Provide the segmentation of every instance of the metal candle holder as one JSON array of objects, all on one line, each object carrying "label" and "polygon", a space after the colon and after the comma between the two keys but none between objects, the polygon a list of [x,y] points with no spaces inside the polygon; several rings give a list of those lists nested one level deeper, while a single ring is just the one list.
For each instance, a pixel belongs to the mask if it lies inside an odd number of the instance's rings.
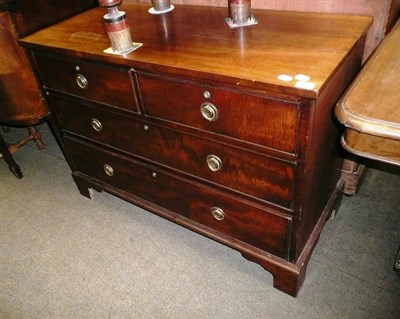
[{"label": "metal candle holder", "polygon": [[152,0],[153,6],[153,7],[148,10],[149,13],[154,14],[160,14],[169,12],[173,10],[174,8],[174,6],[170,4],[170,0]]},{"label": "metal candle holder", "polygon": [[253,25],[258,23],[258,22],[251,13],[251,0],[228,0],[229,8],[229,12],[230,16],[225,19],[227,23],[230,28],[234,28]]}]

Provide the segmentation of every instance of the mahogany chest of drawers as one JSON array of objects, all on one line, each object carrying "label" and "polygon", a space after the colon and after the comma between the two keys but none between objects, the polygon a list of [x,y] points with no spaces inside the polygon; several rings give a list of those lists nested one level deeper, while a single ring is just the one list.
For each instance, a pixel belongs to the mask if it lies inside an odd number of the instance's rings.
[{"label": "mahogany chest of drawers", "polygon": [[251,27],[231,29],[225,24],[227,9],[189,6],[178,6],[168,14],[154,15],[148,14],[149,5],[132,4],[121,7],[127,13],[133,40],[144,45],[126,56],[103,53],[110,46],[101,22],[104,10],[100,8],[92,9],[21,40],[21,44],[30,51],[37,73],[55,116],[52,125],[72,170],[72,175],[81,193],[90,198],[93,190],[109,192],[172,221],[240,251],[245,257],[260,264],[274,276],[274,287],[296,296],[305,276],[306,266],[326,219],[340,203],[342,183],[340,179],[338,148],[339,129],[331,108],[359,70],[366,32],[371,22],[369,17],[360,17],[265,11],[254,11],[259,23]]}]

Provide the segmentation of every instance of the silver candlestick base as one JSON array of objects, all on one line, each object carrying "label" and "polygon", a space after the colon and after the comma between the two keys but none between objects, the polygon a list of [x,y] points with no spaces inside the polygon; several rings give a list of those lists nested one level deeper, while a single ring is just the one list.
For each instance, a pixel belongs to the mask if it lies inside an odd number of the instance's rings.
[{"label": "silver candlestick base", "polygon": [[245,22],[235,23],[232,18],[229,17],[225,18],[225,20],[229,27],[232,29],[236,28],[241,27],[249,26],[258,24],[258,22],[256,18],[251,14],[250,18],[246,21]]},{"label": "silver candlestick base", "polygon": [[173,10],[174,8],[174,6],[170,4],[170,0],[152,0],[153,6],[153,7],[148,10],[149,13],[154,14],[161,14],[169,12]]}]

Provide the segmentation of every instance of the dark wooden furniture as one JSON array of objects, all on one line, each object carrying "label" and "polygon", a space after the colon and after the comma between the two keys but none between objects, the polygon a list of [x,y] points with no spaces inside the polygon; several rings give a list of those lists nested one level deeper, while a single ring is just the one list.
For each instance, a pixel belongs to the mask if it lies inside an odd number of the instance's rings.
[{"label": "dark wooden furniture", "polygon": [[[327,13],[373,16],[373,23],[368,32],[366,39],[363,57],[363,61],[366,61],[369,56],[394,24],[400,12],[400,0],[381,0],[377,1],[365,0],[338,0],[332,1],[310,0],[281,0],[277,1],[253,0],[251,4],[252,9],[278,10]],[[344,181],[344,193],[348,195],[355,195],[359,188],[368,169],[365,164],[365,159],[344,151],[345,158],[343,162],[342,173],[342,178]],[[208,6],[227,7],[229,1],[225,0],[182,0],[173,2],[187,4]],[[150,3],[150,0],[124,0],[124,3],[132,3],[145,2]]]},{"label": "dark wooden furniture", "polygon": [[8,146],[0,135],[0,158],[4,158],[10,169],[17,178],[22,178],[22,173],[12,156],[20,147],[30,141],[34,141],[39,150],[45,147],[40,133],[35,126],[50,118],[50,111],[40,93],[39,85],[32,71],[29,61],[18,44],[19,37],[24,36],[65,18],[96,5],[97,0],[50,1],[46,0],[0,0],[0,41],[1,45],[0,60],[0,126],[6,126],[28,127],[28,136]]},{"label": "dark wooden furniture", "polygon": [[23,39],[20,43],[29,50],[57,120],[55,130],[72,170],[72,175],[81,193],[90,198],[94,190],[111,193],[172,221],[240,251],[245,257],[260,264],[274,276],[274,287],[296,296],[305,276],[307,264],[327,217],[339,206],[343,183],[340,177],[340,158],[336,157],[341,133],[333,115],[333,106],[359,70],[366,32],[371,23],[370,17],[254,10],[259,25],[231,30],[225,23],[226,9],[177,5],[171,13],[153,16],[147,12],[149,5],[132,4],[121,7],[127,14],[133,40],[144,45],[125,57],[103,53],[110,45],[100,21],[105,9],[93,9]]},{"label": "dark wooden furniture", "polygon": [[19,179],[23,177],[21,170],[18,164],[14,160],[8,145],[4,140],[1,134],[0,135],[0,159],[4,159],[8,166],[11,172]]},{"label": "dark wooden furniture", "polygon": [[[387,36],[383,40],[337,105],[335,111],[337,117],[346,128],[341,140],[341,144],[346,150],[355,155],[390,164],[400,166],[400,77],[399,73],[400,67],[400,19]],[[400,274],[400,248],[393,269]]]},{"label": "dark wooden furniture", "polygon": [[18,36],[15,31],[13,21],[9,13],[9,6],[12,2],[0,0],[0,40],[1,44],[0,63],[0,125],[18,125],[27,126],[31,129],[28,137],[10,146],[6,144],[0,132],[0,158],[3,158],[13,173],[18,178],[22,178],[22,173],[20,168],[13,159],[12,155],[18,148],[26,143],[30,140],[34,140],[40,148],[44,147],[40,134],[34,126],[48,117],[50,113],[44,101],[39,94],[38,84],[30,67],[29,62],[17,42]]},{"label": "dark wooden furniture", "polygon": [[11,0],[9,6],[10,13],[15,23],[15,28],[19,36],[22,37],[32,33],[55,23],[63,20],[78,13],[97,6],[97,0],[71,0],[65,1],[43,0]]},{"label": "dark wooden furniture", "polygon": [[359,75],[336,107],[336,115],[340,121],[346,128],[341,141],[344,148],[351,153],[364,157],[400,166],[400,79],[399,75],[400,65],[400,26],[398,22],[393,29],[385,38],[371,57]]}]

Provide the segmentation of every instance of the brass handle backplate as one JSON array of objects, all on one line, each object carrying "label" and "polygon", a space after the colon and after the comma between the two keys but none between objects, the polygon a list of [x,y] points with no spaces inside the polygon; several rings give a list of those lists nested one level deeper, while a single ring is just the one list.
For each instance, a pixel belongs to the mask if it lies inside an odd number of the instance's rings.
[{"label": "brass handle backplate", "polygon": [[206,160],[207,162],[207,164],[210,170],[214,172],[218,171],[222,169],[222,161],[218,156],[211,154],[209,155],[208,155]]},{"label": "brass handle backplate", "polygon": [[88,86],[88,82],[86,78],[81,74],[77,74],[76,77],[76,82],[79,87],[83,89],[86,89]]},{"label": "brass handle backplate", "polygon": [[107,175],[111,177],[112,176],[114,176],[114,170],[110,165],[106,164],[103,167],[104,171]]},{"label": "brass handle backplate", "polygon": [[213,104],[208,102],[206,103],[201,104],[200,111],[203,118],[211,122],[215,121],[218,119],[219,115],[217,107]]},{"label": "brass handle backplate", "polygon": [[213,217],[217,220],[221,221],[222,220],[225,218],[225,214],[223,210],[222,209],[217,207],[213,207],[211,210],[211,213]]},{"label": "brass handle backplate", "polygon": [[95,118],[91,119],[91,125],[93,129],[97,132],[101,132],[103,129],[102,123],[98,120],[98,119]]}]

